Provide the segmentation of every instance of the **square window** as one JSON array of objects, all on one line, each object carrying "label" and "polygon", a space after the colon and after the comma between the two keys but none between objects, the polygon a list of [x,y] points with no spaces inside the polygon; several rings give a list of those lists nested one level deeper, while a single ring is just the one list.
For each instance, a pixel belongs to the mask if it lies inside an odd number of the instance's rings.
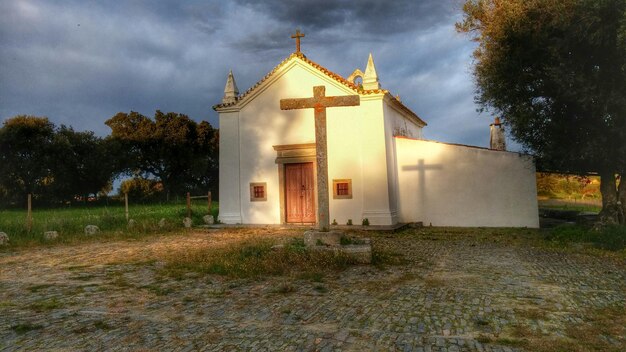
[{"label": "square window", "polygon": [[351,179],[333,179],[333,199],[352,199],[352,184]]},{"label": "square window", "polygon": [[258,183],[250,183],[250,201],[266,201],[267,199],[266,183],[260,183],[256,182]]},{"label": "square window", "polygon": [[343,183],[338,183],[336,184],[337,190],[337,195],[349,195],[349,190],[348,183],[341,182]]},{"label": "square window", "polygon": [[254,198],[263,198],[265,197],[264,194],[265,193],[264,188],[263,186],[254,186]]}]

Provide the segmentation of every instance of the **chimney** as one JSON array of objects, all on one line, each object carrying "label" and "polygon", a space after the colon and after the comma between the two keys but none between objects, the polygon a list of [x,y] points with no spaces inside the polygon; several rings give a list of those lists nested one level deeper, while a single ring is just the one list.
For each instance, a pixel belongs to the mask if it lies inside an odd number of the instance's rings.
[{"label": "chimney", "polygon": [[490,124],[490,149],[495,150],[506,151],[506,143],[505,139],[504,128],[501,123],[499,117],[495,117],[494,123]]}]

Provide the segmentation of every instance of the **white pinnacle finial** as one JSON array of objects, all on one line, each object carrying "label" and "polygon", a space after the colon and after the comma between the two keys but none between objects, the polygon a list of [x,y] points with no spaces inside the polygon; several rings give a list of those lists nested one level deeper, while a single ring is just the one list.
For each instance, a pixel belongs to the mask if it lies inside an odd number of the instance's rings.
[{"label": "white pinnacle finial", "polygon": [[373,59],[371,52],[369,55],[367,66],[365,72],[363,76],[363,88],[367,90],[374,89],[380,89],[380,86]]},{"label": "white pinnacle finial", "polygon": [[223,103],[231,103],[235,102],[237,97],[239,93],[234,77],[232,70],[230,70],[225,87],[224,92],[224,96],[222,102]]}]

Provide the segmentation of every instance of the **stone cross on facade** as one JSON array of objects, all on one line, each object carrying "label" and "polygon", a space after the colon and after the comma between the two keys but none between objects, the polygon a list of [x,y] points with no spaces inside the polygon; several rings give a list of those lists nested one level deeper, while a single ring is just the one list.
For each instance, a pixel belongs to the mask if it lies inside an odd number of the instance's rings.
[{"label": "stone cross on facade", "polygon": [[293,38],[296,40],[296,52],[300,52],[300,38],[305,37],[305,34],[300,32],[300,31],[301,30],[297,29],[295,34],[290,37]]},{"label": "stone cross on facade", "polygon": [[318,216],[317,217],[320,231],[328,231],[330,226],[329,219],[329,202],[328,179],[327,148],[326,117],[326,108],[331,107],[354,106],[360,105],[360,98],[358,95],[338,96],[325,96],[325,86],[315,86],[313,89],[313,98],[280,99],[280,106],[281,110],[287,110],[313,108],[314,110],[316,149],[317,173]]}]

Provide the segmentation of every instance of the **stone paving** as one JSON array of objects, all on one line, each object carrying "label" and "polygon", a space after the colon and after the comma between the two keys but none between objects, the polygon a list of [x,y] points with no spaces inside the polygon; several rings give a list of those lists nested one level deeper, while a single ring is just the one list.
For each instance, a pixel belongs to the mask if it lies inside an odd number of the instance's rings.
[{"label": "stone paving", "polygon": [[[141,240],[62,245],[0,252],[0,350],[143,351],[165,350],[186,351],[445,351],[520,351],[521,347],[502,343],[510,328],[522,324],[542,336],[564,337],[568,326],[583,322],[587,311],[609,307],[623,309],[626,296],[626,265],[623,260],[475,238],[470,235],[443,237],[409,229],[399,234],[370,234],[375,250],[381,248],[403,254],[406,264],[382,267],[358,266],[325,276],[322,282],[286,277],[240,280],[190,274],[182,280],[160,276],[158,254],[173,249],[217,246],[239,240],[242,234],[235,229],[146,238]],[[247,236],[294,237],[302,231],[247,230]],[[624,337],[607,337],[617,350],[625,345]],[[278,289],[285,285],[293,288],[286,293]]]}]

